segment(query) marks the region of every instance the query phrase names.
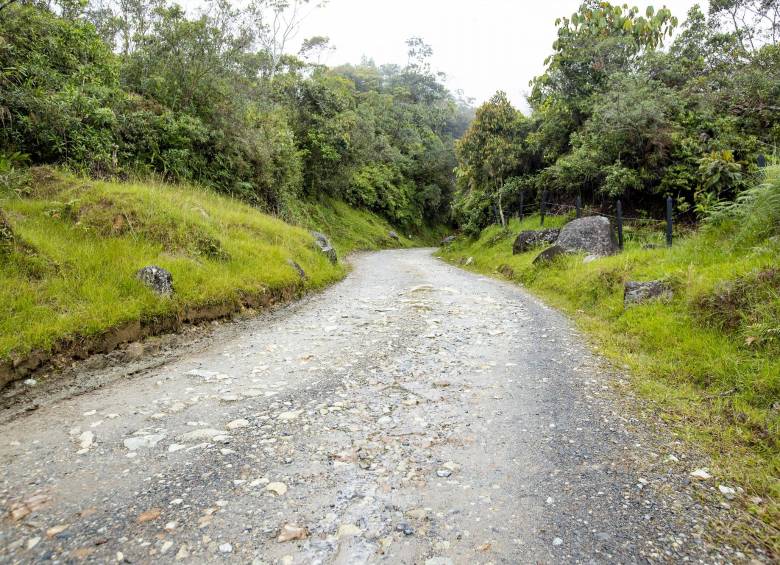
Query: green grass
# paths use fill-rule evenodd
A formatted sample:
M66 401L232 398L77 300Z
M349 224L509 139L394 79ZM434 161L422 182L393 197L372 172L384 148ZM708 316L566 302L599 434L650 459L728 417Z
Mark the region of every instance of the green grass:
M346 272L345 264L332 265L315 247L307 228L292 226L242 203L193 187L137 182L98 182L45 170L36 175L28 194L21 198L9 192L0 193L0 209L4 210L13 229L15 241L11 246L0 241L0 361L21 358L35 350L49 351L59 340L93 336L134 321L180 314L188 308L211 305L233 305L239 309L242 296L293 289L295 293L320 288L341 278ZM340 255L357 249L399 245L387 237L388 224L372 214L332 201L306 205L311 214L307 225L330 234ZM153 264L167 269L173 273L175 293L172 298L159 297L134 278L138 268ZM303 284L295 270L286 263L289 258L303 266L308 278ZM414 242L404 237L404 246Z
M776 553L780 550L778 499L780 495L780 275L780 243L776 237L751 246L736 245L741 227L732 222L679 237L672 248L643 249L643 243L663 241L662 226L653 232L627 227L625 252L584 264L582 255L564 256L543 267L531 264L539 250L512 256L513 237L522 229L540 229L538 216L521 221L513 220L506 232L496 226L488 228L477 239L460 239L441 252L443 257L458 264L473 256L469 269L515 280L568 314L591 336L598 350L632 373L636 389L655 406L679 436L699 446L714 458L716 475L724 482L733 481L746 489L745 502L753 495L765 499L760 505L746 503L746 509L764 525L749 533ZM673 286L676 296L669 302L656 302L623 309L623 282L665 279ZM546 227L563 224L571 218L546 218Z

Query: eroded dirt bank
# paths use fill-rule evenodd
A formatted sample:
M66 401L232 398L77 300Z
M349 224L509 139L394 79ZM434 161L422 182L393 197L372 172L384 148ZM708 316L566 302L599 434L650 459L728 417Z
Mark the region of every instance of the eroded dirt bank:
M587 349L563 317L513 286L454 269L420 249L382 252L360 256L347 279L322 293L281 310L218 328L207 338L131 378L108 381L102 388L44 406L3 425L0 452L2 466L0 502L9 512L0 525L0 562L61 561L295 563L522 563L747 562L739 549L709 544L706 521L710 514L687 483L691 465L675 443L660 443L622 407L613 389L620 384Z

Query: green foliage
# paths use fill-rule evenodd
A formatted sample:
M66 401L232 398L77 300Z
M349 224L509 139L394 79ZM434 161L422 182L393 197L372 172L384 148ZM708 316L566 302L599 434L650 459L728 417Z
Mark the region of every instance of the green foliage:
M470 111L443 86L442 77L430 70L431 48L418 38L410 41L410 65L376 67L372 62L333 69L286 54L285 45L299 21L286 19L303 0L284 2L258 0L239 10L226 2L216 2L204 14L190 18L180 6L161 0L131 0L122 3L62 2L50 9L39 4L8 5L0 22L0 153L28 153L32 164L64 164L97 177L158 176L173 182L194 182L240 198L284 218L292 218L298 199L327 195L375 210L398 224L410 227L448 221L454 185L454 139L462 133ZM325 37L307 40L305 57L313 60L315 51L328 48ZM271 24L285 20L289 30Z

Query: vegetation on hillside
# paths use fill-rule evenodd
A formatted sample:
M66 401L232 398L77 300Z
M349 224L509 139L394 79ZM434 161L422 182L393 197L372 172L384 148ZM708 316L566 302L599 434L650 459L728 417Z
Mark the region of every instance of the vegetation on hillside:
M63 0L48 2L10 0L0 14L0 178L7 180L12 166L27 164L60 164L96 178L161 177L164 181L193 182L244 200L282 218L295 220L300 201L328 196L378 213L397 225L410 230L449 219L455 161L453 143L466 127L470 109L443 86L441 77L430 69L431 48L418 38L408 40L408 65L377 65L372 61L330 69L316 61L331 48L326 37L307 38L296 56L289 54L292 38L304 12L316 9L305 0L254 0L242 9L220 0L206 3L199 14L191 14L167 0L83 1Z
M186 312L206 307L221 307L228 314L254 302L262 304L267 297L290 298L340 279L346 271L343 263L334 265L317 249L309 232L262 213L248 205L202 188L157 183L100 181L35 168L33 181L23 198L9 196L3 200L5 222L0 222L0 363L23 358L33 350L50 351L59 341L89 338L130 323L168 317L186 319ZM392 227L383 218L330 200L308 206L312 228L328 227L340 256L358 248L365 249L414 244L400 233L398 242L387 236ZM136 279L135 272L148 265L157 265L172 272L175 292L171 298L157 295ZM304 280L288 260L294 261L306 271Z
M675 198L677 211L695 221L736 198L758 178L757 156L776 156L780 133L780 2L760 0L710 1L708 18L695 6L666 50L662 48L679 24L668 8L640 10L593 0L583 2L575 14L558 20L558 35L544 73L533 80L528 100L532 111L527 117L513 107L501 91L482 106L458 147L458 191L456 207L458 221L471 235L494 222L503 223L518 211L522 192L526 204L537 203L543 190L549 201L572 204L578 194L586 204L611 207L618 197L628 209L658 217L666 195Z
M521 283L570 315L592 336L602 352L631 371L637 388L645 395L682 436L704 446L716 462L718 475L741 484L746 490L747 509L765 525L745 533L779 552L777 526L780 516L780 360L780 218L780 167L770 169L767 180L742 193L736 203L722 206L699 231L678 239L672 247L646 248L663 240L660 230L650 231L643 225L626 227L626 248L621 254L585 263L582 255L563 256L548 264L532 264L539 250L512 255L513 238L521 229L539 229L539 216L509 220L507 230L495 225L484 230L477 239L462 238L443 250L443 257L459 263L472 256L470 268ZM624 308L623 293L625 281L665 280L674 288L674 299ZM545 226L562 226L571 216L547 216Z

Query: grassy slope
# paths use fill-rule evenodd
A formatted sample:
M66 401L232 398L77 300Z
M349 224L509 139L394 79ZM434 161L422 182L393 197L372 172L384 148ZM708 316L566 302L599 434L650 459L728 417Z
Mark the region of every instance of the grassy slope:
M48 349L60 338L95 335L127 322L180 312L188 307L232 303L238 307L242 293L251 294L293 288L299 291L320 288L344 276L345 265L331 265L315 247L307 230L284 223L239 202L198 189L150 183L120 183L98 182L59 174L33 183L31 197L0 196L0 209L5 210L19 242L12 253L0 253L0 361L38 349ZM340 254L361 248L412 244L408 238L397 244L386 237L391 227L382 219L335 202L308 205L312 226L331 235ZM176 293L172 299L158 297L134 278L136 270L151 263L172 271ZM287 258L298 261L309 277L303 285L296 271L286 263Z
M778 501L780 497L780 410L780 343L776 332L780 331L780 299L777 270L780 250L777 244L736 250L724 234L709 230L680 239L671 249L642 249L642 242L661 240L663 234L629 231L624 253L585 264L580 254L561 258L542 268L531 264L538 251L512 256L513 236L523 229L539 229L538 216L521 222L514 220L506 233L496 226L486 229L477 240L460 240L442 251L443 258L457 262L473 256L472 270L509 278L524 285L555 306L570 314L592 337L598 349L620 365L631 370L637 390L650 399L680 436L704 447L714 458L717 477L743 485L748 495L764 497L762 504L748 504L748 510L765 525L747 534L757 536L777 553L780 548ZM669 303L652 303L624 310L622 301L624 281L666 279L675 287L675 298ZM758 323L743 325L733 331L716 328L704 322L708 315L721 316L729 300L703 300L723 296L724 283L745 276L743 287L752 289L735 314ZM774 286L764 288L760 273L775 272ZM570 218L547 217L546 226L562 225ZM702 312L702 304L717 309L713 312ZM766 340L758 339L763 322Z

